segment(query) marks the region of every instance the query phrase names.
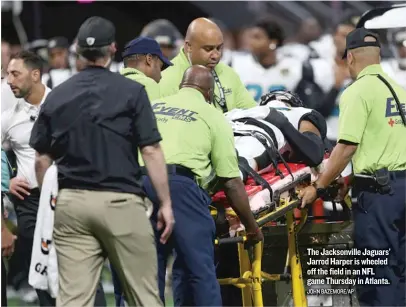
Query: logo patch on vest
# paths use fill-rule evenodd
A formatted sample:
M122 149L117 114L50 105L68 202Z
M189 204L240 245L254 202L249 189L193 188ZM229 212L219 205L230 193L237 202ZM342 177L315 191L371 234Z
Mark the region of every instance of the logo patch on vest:
M171 119L184 121L186 122L190 122L195 121L198 119L193 116L199 113L192 111L188 109L183 109L171 107L167 107L165 103L155 103L152 107L153 111L156 116L159 115L167 117L170 117ZM163 118L159 119L157 118L158 121L166 122L169 118Z

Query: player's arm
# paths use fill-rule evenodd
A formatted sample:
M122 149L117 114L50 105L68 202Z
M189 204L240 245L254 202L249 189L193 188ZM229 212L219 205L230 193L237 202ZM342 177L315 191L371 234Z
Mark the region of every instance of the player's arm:
M321 132L310 120L302 121L301 126L301 130L297 130L288 120L284 115L276 110L271 108L270 113L266 119L269 122L279 128L288 142L294 153L296 160L300 161L311 167L317 166L322 162L324 154L324 145Z

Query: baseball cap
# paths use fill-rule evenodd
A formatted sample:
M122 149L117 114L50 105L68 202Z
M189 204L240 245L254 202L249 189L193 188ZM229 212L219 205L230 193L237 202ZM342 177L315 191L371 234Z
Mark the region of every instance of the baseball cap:
M80 26L77 37L78 41L78 46L84 48L101 47L109 45L115 41L115 28L112 22L104 18L98 16L94 16L89 18Z
M157 41L149 37L140 36L127 44L122 54L123 58L136 54L149 54L158 56L164 64L164 68L168 67L173 65L163 54Z
M381 48L379 41L378 36L372 32L368 31L364 28L357 28L348 34L346 38L346 49L343 56L342 55L342 59L346 59L348 50L354 49L362 47L366 47L370 46L377 47ZM367 37L372 37L376 39L376 41L365 41L366 36Z
M49 50L56 48L60 48L67 49L69 48L69 42L67 38L63 37L53 37L55 38L51 38L48 42L48 46L47 44L48 51Z

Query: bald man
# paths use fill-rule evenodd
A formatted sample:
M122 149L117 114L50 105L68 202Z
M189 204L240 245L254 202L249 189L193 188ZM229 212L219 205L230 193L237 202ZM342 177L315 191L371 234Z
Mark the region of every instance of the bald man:
M210 69L196 64L186 69L182 78L179 92L175 95L151 102L163 140L161 144L168 167L169 181L176 224L170 240L165 246L159 242L157 233L159 287L162 300L164 300L166 262L173 249L177 252L173 268L174 306L222 306L219 284L216 278L213 242L215 234L215 225L208 208L211 203L209 192L214 184L222 186L239 217L245 226L251 240L258 241L263 238L250 209L247 195L240 177L232 130L223 115L212 107L214 82ZM146 194L157 207L160 202L148 176L144 176L143 181ZM156 212L150 220L156 221Z
M186 36L184 45L180 52L172 61L174 65L163 72L160 84L160 89L161 97L169 96L177 93L185 70L192 65L200 65L204 66L210 70L213 76L215 84L214 97L213 105L220 111L224 113L236 108L243 109L247 109L256 106L256 103L241 81L237 73L230 67L223 63L219 63L222 55L224 41L222 32L218 26L211 20L204 18L198 18L189 25Z
M357 205L353 207L354 231L354 243L356 248L368 255L368 251L381 251L378 256L366 257L379 262L379 267L364 262L362 267L373 267L374 277L358 275L357 289L360 306L405 306L405 211L406 197L405 193L406 179L406 122L405 113L406 91L384 73L380 65L380 44L376 35L360 27L347 35L346 50L343 57L347 59L350 74L354 81L343 93L340 99L339 127L338 142L331 155L326 168L314 185L301 190L302 206L312 203L316 198L325 196L326 188L343 170L352 159L354 176L353 185L359 193Z

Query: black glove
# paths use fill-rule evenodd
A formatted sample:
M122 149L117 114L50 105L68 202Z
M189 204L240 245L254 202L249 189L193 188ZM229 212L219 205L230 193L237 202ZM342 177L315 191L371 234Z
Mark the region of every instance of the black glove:
M275 126L280 129L287 124L289 124L289 120L286 118L284 114L280 112L273 108L270 108L270 111L268 115L265 119L267 121Z

